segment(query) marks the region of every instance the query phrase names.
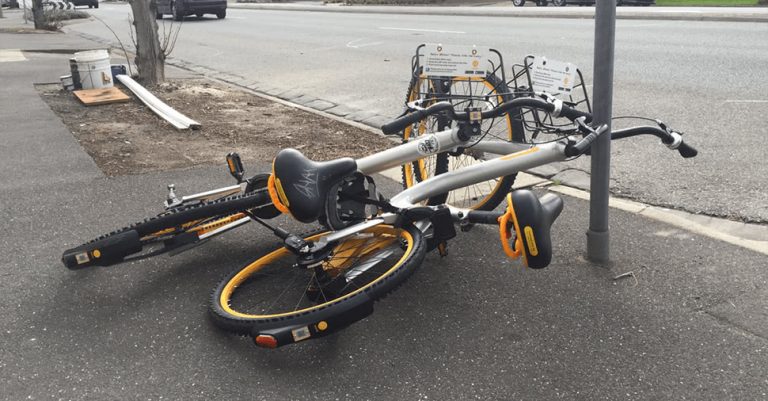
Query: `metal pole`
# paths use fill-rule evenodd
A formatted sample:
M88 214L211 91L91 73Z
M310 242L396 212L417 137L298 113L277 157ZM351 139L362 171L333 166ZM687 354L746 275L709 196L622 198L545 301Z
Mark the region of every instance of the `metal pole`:
M608 206L610 169L610 124L612 113L612 105L615 35L616 0L596 0L595 21L594 70L593 104L594 120L596 124L609 124L609 130L594 143L591 148L590 223L587 233L587 257L590 261L605 264L609 261L609 235L608 224L609 210Z

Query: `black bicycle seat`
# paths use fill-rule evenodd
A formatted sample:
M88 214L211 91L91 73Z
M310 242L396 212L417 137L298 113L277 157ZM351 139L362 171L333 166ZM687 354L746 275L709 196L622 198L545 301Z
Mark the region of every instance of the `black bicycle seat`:
M527 266L533 268L543 268L549 265L552 257L552 245L550 232L551 226L563 209L563 202L560 197L552 193L548 193L539 198L529 190L518 190L511 193L512 199L512 205L523 244L522 252Z
M308 223L317 219L321 213L330 188L346 176L357 170L356 162L351 158L344 158L323 162L316 162L309 159L296 149L289 148L279 151L273 163L273 173L278 191L282 191L285 196L284 206L288 208L292 216L301 222Z

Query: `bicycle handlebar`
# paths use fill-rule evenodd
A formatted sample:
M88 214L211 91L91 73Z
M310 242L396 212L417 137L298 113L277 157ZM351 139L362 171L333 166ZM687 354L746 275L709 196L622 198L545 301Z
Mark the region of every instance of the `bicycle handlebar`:
M481 119L493 118L498 117L516 108L527 107L541 110L552 113L554 117L563 117L575 122L580 118L584 120L579 124L583 133L588 134L578 142L567 147L566 152L567 157L582 155L600 135L607 130L607 126L603 125L594 130L585 126L592 121L593 116L589 113L581 111L563 104L560 100L549 101L533 98L518 98L503 103L490 110L481 112ZM611 139L619 139L639 135L650 134L658 137L671 149L676 149L683 158L691 158L699 154L697 150L683 141L681 134L667 129L663 124L659 122L666 129L650 126L634 127L611 132ZM383 133L387 135L394 134L427 117L444 111L451 119L459 121L469 121L469 112L456 112L452 103L443 101L436 103L425 109L415 111L386 124L381 127Z
M518 98L501 104L490 110L484 111L480 114L482 119L493 118L498 117L508 112L512 109L523 107L533 108L552 113L559 109L559 113L556 113L556 117L561 116L573 121L580 117L584 117L587 124L593 119L591 114L570 107L559 102L550 102L543 100L532 98ZM419 121L429 116L445 111L450 119L460 121L469 121L469 113L465 112L456 112L453 105L448 102L438 102L430 107L410 113L382 126L382 132L387 135L394 134Z
M696 149L683 141L681 134L673 131L669 132L658 127L650 126L638 126L619 130L611 132L611 139L621 139L639 135L653 135L659 138L665 145L671 149L676 149L683 158L690 158L694 157L699 153Z

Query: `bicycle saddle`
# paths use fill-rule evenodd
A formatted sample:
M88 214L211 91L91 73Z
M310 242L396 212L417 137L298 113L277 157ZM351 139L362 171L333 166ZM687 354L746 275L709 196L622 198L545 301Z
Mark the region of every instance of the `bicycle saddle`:
M564 203L560 197L552 193L548 193L539 198L529 190L518 190L511 193L511 206L514 218L514 224L517 235L522 241L522 254L525 262L528 267L537 269L546 267L550 264L552 256L552 245L550 232L552 224L562 211Z
M289 211L292 216L303 223L308 223L317 219L323 210L329 189L346 176L357 170L356 162L351 158L344 158L323 162L314 162L295 149L288 148L280 151L273 162L273 173L270 179L269 192L275 206L282 211Z

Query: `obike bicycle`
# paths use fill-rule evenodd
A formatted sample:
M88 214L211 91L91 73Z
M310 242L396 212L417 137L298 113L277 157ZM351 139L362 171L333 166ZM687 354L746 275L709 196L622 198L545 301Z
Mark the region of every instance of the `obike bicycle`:
M356 160L345 158L322 162L311 161L294 149L282 149L274 159L272 171L243 181L242 167L236 158L229 158L230 171L243 182L226 190L166 201L170 211L64 253L63 261L70 269L97 264L105 265L134 258L168 251L177 252L250 220L260 223L283 241L283 246L230 273L220 282L211 295L210 310L214 323L227 331L252 337L257 345L272 348L331 334L373 313L373 303L398 287L420 266L427 252L436 249L443 254L448 241L457 235L456 226L467 232L476 224L497 225L503 251L511 258L521 258L525 266L537 269L547 267L553 258L550 228L564 206L561 198L551 192L540 197L526 189L505 194L507 205L503 211L479 210L426 202L452 190L546 164L575 158L587 152L594 140L607 131L607 126L592 127L590 114L574 109L551 97L539 98L528 97L510 100L485 110L478 108L458 113L450 102L439 102L423 108L418 100L409 104L409 113L382 127L385 134L394 134L425 119L438 115L456 122L450 129L420 136L399 146ZM371 174L471 145L475 151L497 157L422 180L388 199L378 192ZM572 122L572 129L562 129L560 138L533 145L491 140L476 141L484 121L521 108L537 110ZM681 134L661 124L612 131L612 140L641 135L653 135L685 157L694 157L698 152L683 141ZM266 222L281 212L303 223L319 222L327 228L303 237Z

